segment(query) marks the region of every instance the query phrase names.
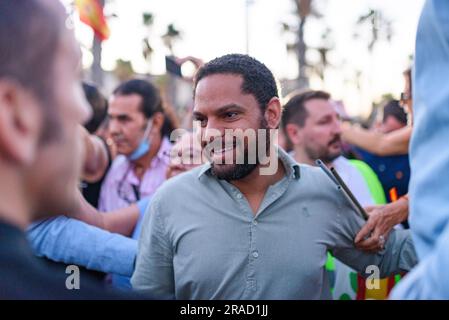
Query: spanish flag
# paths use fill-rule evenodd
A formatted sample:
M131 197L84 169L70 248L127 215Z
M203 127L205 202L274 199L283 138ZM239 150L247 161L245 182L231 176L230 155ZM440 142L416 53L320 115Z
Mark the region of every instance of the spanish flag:
M104 16L102 6L98 2L98 0L75 0L75 4L80 16L80 20L84 23L91 27L95 33L101 40L105 40L109 38L110 32L108 25Z

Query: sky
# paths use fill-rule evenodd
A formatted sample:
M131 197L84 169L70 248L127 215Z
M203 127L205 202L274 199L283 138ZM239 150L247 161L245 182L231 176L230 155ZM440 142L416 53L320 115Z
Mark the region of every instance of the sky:
M294 79L297 75L297 64L294 56L287 53L286 46L289 36L282 32L281 22L295 23L294 0L111 0L106 3L105 11L107 15L113 13L117 16L108 19L112 37L103 43L102 65L105 70L112 70L117 59L130 60L136 72L160 74L165 72L164 56L169 53L162 41L161 36L165 31L168 24L173 23L182 33L182 39L175 44L174 51L177 56L194 55L206 61L227 53L246 53L246 2L249 1L248 18L248 32L249 54L266 64L278 79ZM414 42L419 15L425 0L313 0L322 17L318 19L312 18L307 21L305 28L305 42L313 48L322 44L321 35L325 28L331 29L331 40L329 44L332 48L328 56L330 65L325 74L325 82L317 77L312 77L310 85L314 89L321 89L329 91L335 99L343 100L350 114L366 116L371 108L371 102L378 99L382 94L391 93L398 97L403 87L402 73L410 64L410 56L414 51ZM392 21L393 36L390 43L381 39L370 54L367 48L370 34L367 27L357 26L356 22L359 16L368 12L370 8L380 10L385 17ZM92 58L87 49L92 45L92 30L75 19L75 33L84 48L84 65L89 66ZM148 34L155 51L150 66L142 57L142 38ZM149 31L142 23L142 12L151 12L155 18L153 28ZM315 51L310 49L308 56L312 61L317 58ZM356 87L356 75L359 71L360 75L360 86ZM360 34L358 38L353 38L356 31Z

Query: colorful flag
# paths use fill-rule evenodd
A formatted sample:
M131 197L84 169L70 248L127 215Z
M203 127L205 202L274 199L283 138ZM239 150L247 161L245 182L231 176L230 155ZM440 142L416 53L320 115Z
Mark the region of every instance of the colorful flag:
M109 39L110 31L103 13L103 9L97 0L75 0L75 4L80 16L80 20L84 23L91 27L100 40L104 40Z

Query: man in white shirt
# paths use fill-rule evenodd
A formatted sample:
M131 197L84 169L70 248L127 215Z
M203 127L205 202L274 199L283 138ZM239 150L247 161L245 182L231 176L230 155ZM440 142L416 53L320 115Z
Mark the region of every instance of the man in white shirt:
M341 155L342 151L341 130L339 116L331 101L328 93L321 91L305 91L305 92L293 94L284 107L282 123L283 129L293 147L292 154L297 162L314 166L317 159L321 159L326 165L334 167L351 190L362 206L374 205L374 202L364 178L357 168ZM356 271L335 259L335 280L333 294L334 299L356 299L356 292L351 286L350 276L356 277Z

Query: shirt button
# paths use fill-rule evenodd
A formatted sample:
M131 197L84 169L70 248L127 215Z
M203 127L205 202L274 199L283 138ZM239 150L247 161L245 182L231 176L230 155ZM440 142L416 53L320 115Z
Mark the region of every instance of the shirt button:
M258 221L257 220L253 220L253 225L257 225L258 223Z
M258 258L259 254L258 255L258 251L254 251L252 254L252 255L254 258Z
M236 195L237 199L242 199L242 195L243 194L239 193Z

